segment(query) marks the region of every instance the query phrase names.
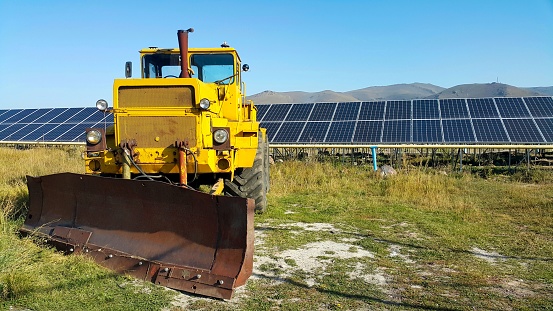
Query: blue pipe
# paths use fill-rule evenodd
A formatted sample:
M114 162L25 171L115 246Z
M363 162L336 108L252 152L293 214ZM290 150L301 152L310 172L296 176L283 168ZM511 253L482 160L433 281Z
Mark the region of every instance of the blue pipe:
M376 151L378 147L376 146L371 146L372 153L373 165L374 171L377 171L378 167L377 166L377 162Z

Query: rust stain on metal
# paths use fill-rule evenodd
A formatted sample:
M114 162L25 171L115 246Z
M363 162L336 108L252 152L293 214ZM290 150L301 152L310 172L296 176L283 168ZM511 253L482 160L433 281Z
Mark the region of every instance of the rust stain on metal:
M244 284L252 273L254 232L253 225L254 200L235 197L213 196L192 190L154 181L137 181L64 173L39 177L27 177L30 200L30 208L21 233L42 235L63 252L85 252L102 265L120 273L124 273L171 288L222 299L230 299L235 288Z
M185 187L188 183L187 178L187 151L189 147L189 143L188 140L183 141L179 140L178 139L175 143L175 144L178 149L179 159L178 157L179 179L179 183L181 187Z

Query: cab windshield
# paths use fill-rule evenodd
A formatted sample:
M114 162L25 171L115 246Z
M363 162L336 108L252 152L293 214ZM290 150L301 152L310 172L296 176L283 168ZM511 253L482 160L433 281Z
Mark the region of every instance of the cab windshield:
M197 78L204 82L208 83L218 81L221 81L221 84L230 84L234 82L234 77L232 77L234 73L234 60L232 54L194 54L191 58L191 67L194 73L191 77ZM223 79L227 80L222 81Z
M206 83L210 83L218 81L222 84L230 84L234 83L234 58L232 54L194 54L191 56L190 67L192 69L191 78L197 78ZM180 55L176 54L167 54L158 53L145 55L143 59L144 69L144 78L156 78L179 77L181 69L180 66Z

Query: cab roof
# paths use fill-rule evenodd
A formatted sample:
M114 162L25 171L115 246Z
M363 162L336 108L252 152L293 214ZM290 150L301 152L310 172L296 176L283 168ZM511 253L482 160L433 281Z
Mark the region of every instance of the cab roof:
M235 54L240 62L241 61L236 49L229 47L223 47L219 48L189 48L188 51L190 53L228 53ZM169 48L147 47L149 48L144 48L140 50L140 54L154 54L158 53L165 54L180 54L180 49L176 48Z

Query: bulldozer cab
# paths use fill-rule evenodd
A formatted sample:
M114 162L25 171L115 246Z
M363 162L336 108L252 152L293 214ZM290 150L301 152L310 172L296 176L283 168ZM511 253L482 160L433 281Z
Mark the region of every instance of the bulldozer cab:
M190 65L188 69L191 78L196 78L205 83L230 84L234 84L240 74L240 63L236 52L230 48L228 53L209 51L191 53L189 63ZM162 78L179 77L181 73L181 64L180 51L177 49L161 49L151 48L146 50L141 50L142 72L142 78Z

